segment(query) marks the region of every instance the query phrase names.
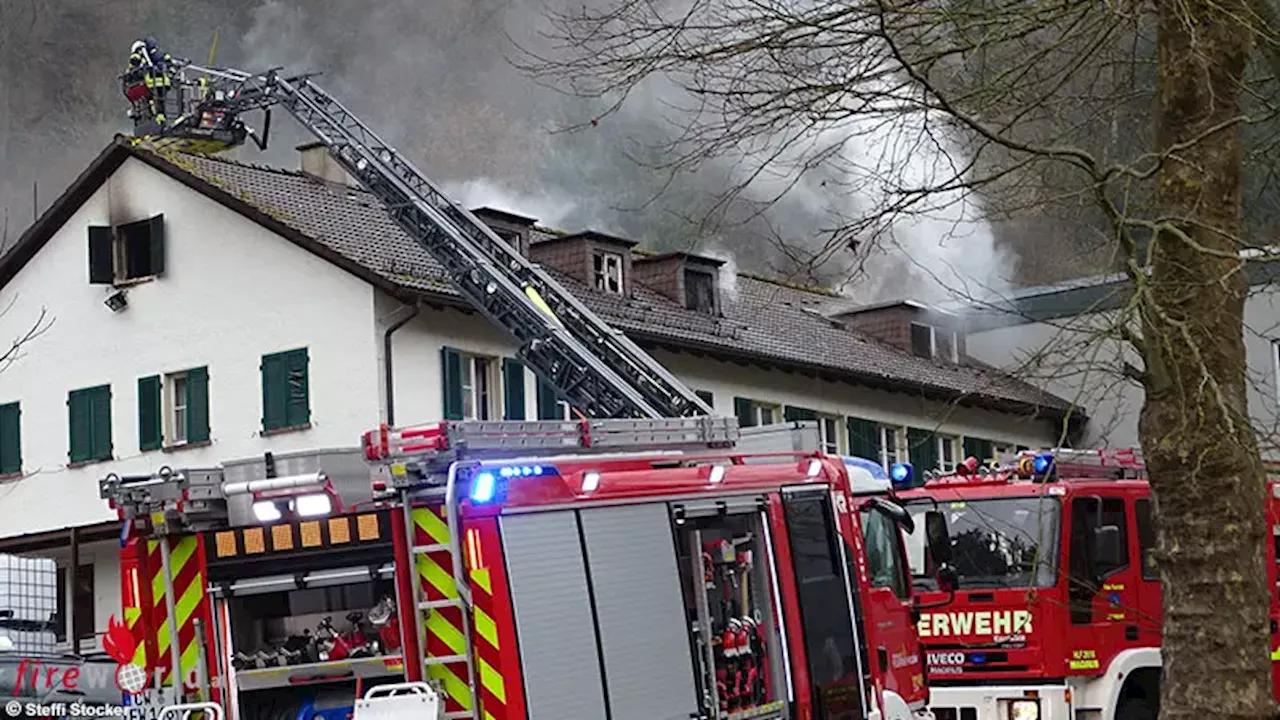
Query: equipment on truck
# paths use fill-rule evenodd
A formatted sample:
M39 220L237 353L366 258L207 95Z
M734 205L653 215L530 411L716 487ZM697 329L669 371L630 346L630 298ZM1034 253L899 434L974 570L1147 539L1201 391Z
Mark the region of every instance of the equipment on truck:
M916 532L909 542L909 559L916 589L923 598L950 596L955 600L943 610L921 613L918 628L928 659L932 709L939 720L987 720L1072 718L1088 714L1101 720L1155 720L1158 710L1160 666L1161 590L1153 558L1152 500L1140 449L1053 449L999 455L988 468L969 457L955 472L928 477L922 487L901 495L911 513L941 510L948 524L957 588L941 588L929 574L934 556ZM1275 548L1268 544L1269 570L1275 579ZM1273 618L1280 618L1280 599L1273 598ZM1274 526L1279 517L1274 499L1269 514ZM1272 499L1280 496L1280 485L1270 481ZM1139 555L1131 557L1129 547L1139 547Z
M690 419L438 423L428 427L373 430L356 458L383 457L375 484L384 495L398 487L399 497L367 510L318 518L285 518L263 527L245 502L216 495L272 468L279 478L318 472L318 461L297 453L209 470L171 470L152 476L105 479L101 487L135 531L170 543L193 532L201 547L196 571L209 577L206 615L214 618L208 690L238 719L280 712L281 692L341 683L435 682L448 718L501 717L597 720L608 710L615 717L790 718L926 718L923 658L916 647L909 602L875 600L863 547L889 484L848 459L807 451L754 455L724 446L733 425ZM401 633L398 655L247 669L232 662L235 652L255 652L273 626L296 627L300 617L267 618L268 613L323 610L336 618L336 605L314 606L304 595L338 599L367 586L371 576L392 578ZM361 476L324 471L343 496L356 492ZM747 432L747 442L816 429L809 425ZM385 450L432 437L435 449L409 453ZM321 533L315 548L304 548L308 527ZM338 468L350 458L333 452L324 462ZM895 524L880 526L901 551Z

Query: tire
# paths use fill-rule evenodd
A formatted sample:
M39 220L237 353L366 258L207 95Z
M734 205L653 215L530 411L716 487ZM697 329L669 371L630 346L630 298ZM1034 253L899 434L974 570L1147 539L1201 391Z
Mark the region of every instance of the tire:
M1115 720L1157 720L1157 709L1155 705L1143 698L1128 698L1121 701L1115 715Z

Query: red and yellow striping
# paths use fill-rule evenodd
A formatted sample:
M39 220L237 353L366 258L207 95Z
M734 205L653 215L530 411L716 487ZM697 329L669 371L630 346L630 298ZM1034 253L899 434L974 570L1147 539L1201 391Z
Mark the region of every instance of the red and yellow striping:
M208 628L209 604L203 567L203 541L197 534L168 538L170 550L170 566L173 579L174 603L177 620L177 638L180 654L180 676L185 680L195 670L199 656L197 632L193 621L199 617ZM163 681L167 682L171 664L170 645L172 641L165 598L164 569L158 540L148 540L146 566L150 576L151 624L155 639L155 657L153 666L163 668Z

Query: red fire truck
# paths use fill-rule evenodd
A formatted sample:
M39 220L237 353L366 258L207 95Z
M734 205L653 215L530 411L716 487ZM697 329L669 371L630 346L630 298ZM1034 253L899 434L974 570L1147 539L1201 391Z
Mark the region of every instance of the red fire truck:
M426 680L437 686L449 718L596 720L600 718L796 718L920 720L929 717L922 653L912 622L911 600L877 579L896 572L906 584L902 526L915 527L906 509L890 500L889 479L865 461L800 450L749 455L727 446L737 433L730 419L692 419L444 423L399 431L383 428L366 436L365 457L382 470L359 509L358 475L339 475L348 455L285 455L208 470L165 471L154 476L107 478L103 489L139 539L126 547L125 601L135 653L186 699L213 699L233 718L324 716L311 709L332 693L346 694L337 712L348 712L359 685ZM350 628L330 621L349 612ZM816 427L758 429L794 433ZM379 604L391 611L371 623Z
M1000 458L985 468L971 457L953 473L926 479L922 488L899 494L915 516L934 510L944 513L953 547L942 556L959 578L953 595L940 589L937 579L926 575L937 556L916 533L907 539L914 587L924 603L951 598L950 605L920 614L917 628L925 646L933 711L938 720L1075 720L1078 716L1110 720L1156 720L1158 709L1160 668L1161 588L1151 554L1155 543L1151 499L1139 450L1055 450ZM1273 481L1270 511L1273 527L1280 529L1276 498L1280 488ZM1275 548L1269 547L1272 587L1275 583ZM1280 607L1273 596L1273 644Z

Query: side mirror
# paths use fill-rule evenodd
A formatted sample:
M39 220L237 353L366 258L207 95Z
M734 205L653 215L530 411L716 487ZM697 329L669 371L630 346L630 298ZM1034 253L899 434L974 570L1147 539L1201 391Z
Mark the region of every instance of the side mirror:
M959 579L955 569L948 565L940 565L935 572L935 580L940 591L950 593L955 592L959 586Z
M1123 564L1123 549L1121 539L1121 533L1119 527L1114 525L1109 525L1094 528L1094 563L1096 568L1113 568Z
M935 566L940 568L952 564L952 547L945 517L942 512L935 510L925 512L925 528L926 542Z
M909 534L914 533L915 527L915 523L914 519L908 511L902 506L892 502L879 498L872 498L870 502L871 506L877 511L882 513L904 529Z

